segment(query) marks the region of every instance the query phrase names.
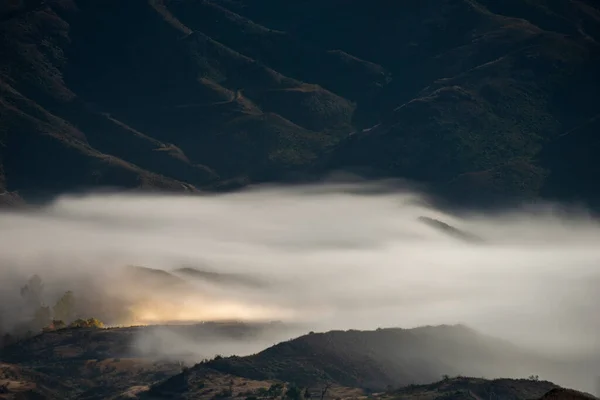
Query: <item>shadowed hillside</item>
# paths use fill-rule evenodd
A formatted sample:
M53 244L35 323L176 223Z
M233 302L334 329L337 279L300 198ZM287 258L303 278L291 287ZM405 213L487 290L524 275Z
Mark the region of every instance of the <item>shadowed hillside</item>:
M9 2L0 9L0 176L1 205L70 190L102 186L193 192L199 188L234 188L253 182L283 180L346 168L366 167L382 175L399 176L428 183L443 193L465 201L501 197L555 197L590 200L599 198L589 183L598 178L594 166L566 168L573 159L594 160L593 118L599 114L600 12L594 2L568 0L546 1L431 0L416 2L313 0L287 4L272 0L251 1L243 0L26 0ZM591 132L562 140L561 135L583 129ZM570 152L552 150L567 139Z
M373 391L381 391L390 386L395 387L418 383L426 383L434 381L443 375L460 375L493 377L498 376L518 377L531 375L530 371L537 371L553 378L574 383L573 379L589 383L592 377L584 372L588 363L584 361L573 361L567 374L566 365L559 360L529 352L503 341L482 335L466 327L458 325L407 329L379 329L375 331L336 331L320 334L310 334L288 342L284 342L249 357L235 357L213 360L201 366L257 380L276 379L307 385L334 383L342 386L357 387Z

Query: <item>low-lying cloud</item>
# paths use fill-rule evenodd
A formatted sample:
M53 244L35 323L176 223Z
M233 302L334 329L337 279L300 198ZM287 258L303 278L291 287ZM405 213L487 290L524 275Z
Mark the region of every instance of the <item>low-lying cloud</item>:
M32 274L40 274L46 285L46 302L51 303L62 291L73 290L78 298L88 298L89 312L101 313L108 323L153 323L227 319L288 321L319 329L370 329L386 326L410 327L428 324L463 323L481 331L544 351L583 353L599 350L600 313L596 312L600 297L600 226L584 213L560 214L555 207L525 208L494 215L477 214L452 216L426 206L418 193L379 190L386 184L349 183L323 186L261 187L230 194L198 196L102 194L72 197L66 196L37 211L0 214L0 283L3 326L14 326L22 315L18 305L20 288ZM433 218L481 240L469 242L423 221L420 217ZM167 271L170 275L130 269L132 265Z

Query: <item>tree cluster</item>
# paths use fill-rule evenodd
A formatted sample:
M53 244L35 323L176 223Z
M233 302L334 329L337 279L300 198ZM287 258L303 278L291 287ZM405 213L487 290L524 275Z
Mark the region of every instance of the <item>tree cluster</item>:
M34 275L28 281L26 285L21 288L21 296L30 309L34 309L33 318L30 324L31 330L35 331L57 329L61 329L66 327L76 319L75 309L76 301L73 291L66 291L56 302L52 307L43 303L44 285L42 280L38 275Z
M76 307L77 303L75 295L73 291L67 291L60 296L53 306L48 305L44 303L44 284L42 280L38 275L33 275L20 290L20 294L27 310L32 313L29 320L17 327L16 332L12 335L8 333L3 333L1 346L8 344L23 337L31 336L37 333L58 330L68 328L103 328L103 323L95 318L82 318L77 315Z

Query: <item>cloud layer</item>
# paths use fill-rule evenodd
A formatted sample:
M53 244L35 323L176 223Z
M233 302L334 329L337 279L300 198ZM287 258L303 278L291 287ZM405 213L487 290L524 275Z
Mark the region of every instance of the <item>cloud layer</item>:
M103 304L105 318L118 318L117 308L124 308L139 321L154 322L216 319L277 320L300 322L315 329L347 328L370 329L382 326L410 327L427 324L463 323L479 330L529 346L559 352L598 350L600 261L600 226L584 213L559 214L556 207L525 208L494 215L477 214L452 216L424 205L419 193L385 190L387 183L353 183L292 187L260 187L232 194L185 197L158 195L91 194L87 196L63 197L35 212L8 213L0 214L0 290L4 306L2 322L7 326L19 318L19 287L35 272L46 281L47 303L66 290L73 290L79 298L88 298L89 308ZM422 221L419 217L433 218L482 239L481 243L464 241ZM129 264L172 272L168 277L145 272L141 275L123 268ZM181 268L201 272L195 277L182 272Z

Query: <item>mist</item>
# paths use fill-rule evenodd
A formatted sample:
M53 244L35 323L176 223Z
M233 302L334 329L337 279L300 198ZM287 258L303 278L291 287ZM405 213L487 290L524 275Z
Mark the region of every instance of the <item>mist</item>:
M566 214L557 205L531 206L488 215L481 213L451 215L426 205L426 198L416 191L396 190L384 182L277 187L261 186L234 193L196 196L180 196L156 194L95 194L60 197L40 210L0 213L0 326L9 331L25 318L26 310L20 308L19 289L31 275L38 274L45 282L44 302L51 304L65 290L75 291L82 313L103 319L108 325L186 323L211 320L236 320L252 322L279 321L307 330L367 329L462 323L477 330L548 355L574 357L600 353L600 316L597 305L600 299L600 226L583 210ZM469 241L423 222L422 216L444 223L481 240ZM291 330L257 342L261 346L292 336ZM238 354L260 350L256 346L234 348ZM133 269L129 265L165 271L170 274ZM208 357L222 351L197 350ZM140 338L140 349L150 339Z

